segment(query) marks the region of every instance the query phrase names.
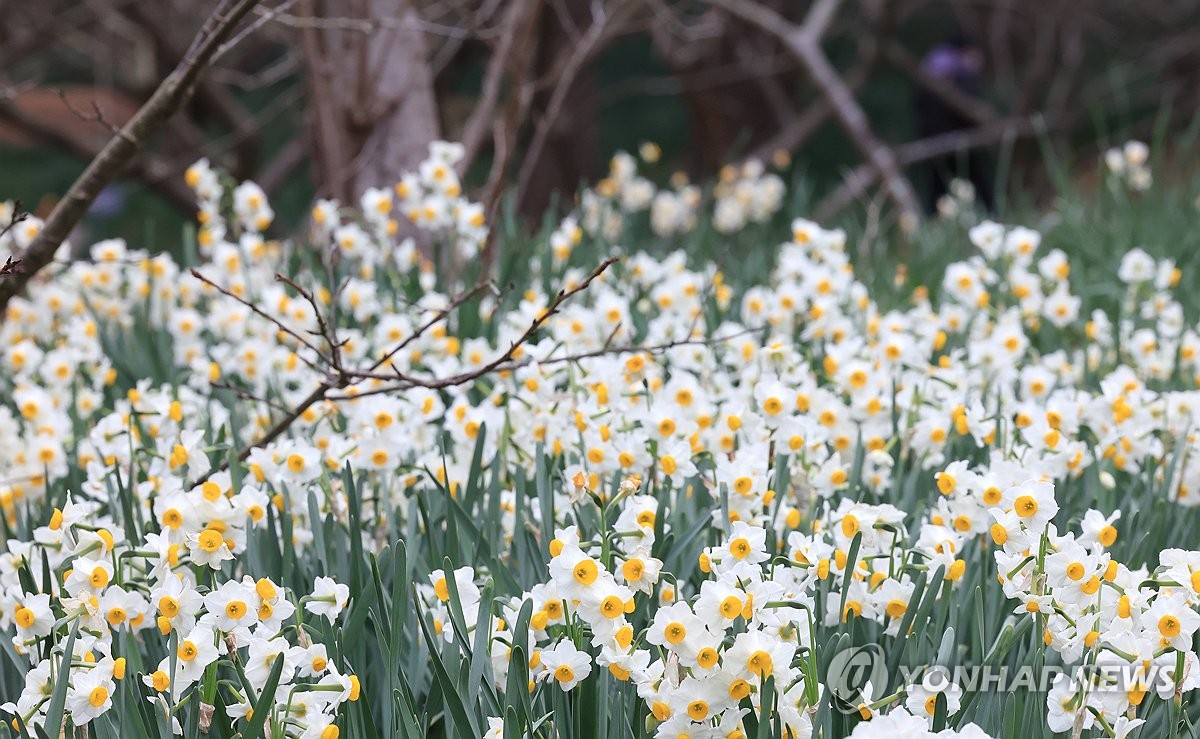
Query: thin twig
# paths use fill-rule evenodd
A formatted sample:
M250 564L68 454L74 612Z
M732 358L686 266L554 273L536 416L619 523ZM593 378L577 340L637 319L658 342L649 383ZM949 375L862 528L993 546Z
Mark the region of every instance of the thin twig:
M1065 121L1056 121L1048 124L1039 117L999 119L979 127L937 135L907 143L896 148L896 155L899 162L906 166L947 154L990 145L1008 138L1017 138L1029 136L1041 130L1064 127ZM878 180L878 172L869 166L861 166L846 174L842 183L834 192L824 198L813 210L815 219L823 221L829 220L864 194Z
M813 7L803 25L798 26L766 6L750 0L707 0L780 41L805 69L809 77L821 92L843 129L867 161L876 169L890 197L900 211L918 219L921 211L915 193L900 167L894 152L874 133L866 116L850 88L821 48L821 38L839 4L839 0L820 0Z
M424 334L437 323L444 319L454 310L483 290L493 285L489 282L481 281L468 290L462 292L451 301L446 307L442 309L433 317L416 329L414 333L400 341L397 345L383 355L369 367L367 371L374 371L389 361L398 353Z
M341 357L341 345L336 336L336 329L330 328L315 298L311 292L303 288L290 278L276 272L275 280L287 284L303 297L313 310L318 326L317 332L309 332L323 337L330 349L328 360L333 370L340 373L343 368ZM336 295L332 300L336 302Z
M498 358L479 368L445 378L435 379L428 379L404 375L397 370L393 375L370 371L347 371L346 376L357 379L369 379L398 380L410 387L421 387L435 389L461 385L488 374L511 360L518 348L528 341L537 330L571 297L583 291L609 267L619 259L612 256L603 262L581 282L569 290L560 290L548 307L536 316L522 335L512 342L508 350Z
M28 218L29 213L22 209L22 204L20 200L13 201L12 211L9 222L0 228L0 240L6 235L17 225Z
M213 389L226 390L232 392L239 398L265 404L274 410L282 412L290 412L291 408L269 399L265 397L259 396L245 389L229 383L218 382L212 384Z
M294 338L307 348L316 354L321 361L327 362L331 361L319 349L304 337L275 317L266 312L257 305L239 296L226 288L221 286L205 276L193 267L190 271L193 276L222 294L233 299L248 308L256 314L272 323L281 331ZM320 372L321 368L297 352L298 357L316 371Z
M557 357L537 358L530 357L512 361L492 368L492 372L507 372L534 364L542 366L576 362L604 356L618 356L628 354L658 354L676 348L688 346L712 346L730 341L737 338L762 331L762 326L740 330L723 336L698 339L692 338L676 340L655 345L634 345L610 346L612 335L603 347L595 350ZM435 389L439 386L419 383L415 385L402 382L370 389L366 391L327 396L327 400L336 402L349 401L369 396L399 392L416 386Z
M618 258L609 258L599 265L587 278L569 290L561 290L547 308L534 319L527 330L511 344L508 350L497 359L480 368L437 380L407 377L397 371L395 375L384 375L373 371L400 348L395 349L367 370L351 370L334 366L322 355L322 359L331 365L324 378L307 396L291 409L264 434L236 455L238 460L245 461L254 449L266 446L286 432L313 405L326 400L345 400L352 396L344 395L329 395L334 390L340 390L367 378L400 379L403 385L394 389L417 386L435 388L444 388L466 384L491 373L512 360L518 348L524 345L543 324L571 297L587 289ZM453 305L460 305L490 283L480 283L453 300ZM193 481L192 485L199 485L217 472L229 468L226 463ZM418 331L424 331L446 315L444 310ZM255 312L282 327L280 322L255 308ZM242 299L214 285L219 290L245 304ZM289 278L280 278L304 294ZM362 396L380 394L376 389L361 394ZM324 319L317 310L319 323L324 326ZM332 337L332 331L326 327L322 332ZM300 338L295 331L284 328L291 335ZM193 271L201 280L206 279Z

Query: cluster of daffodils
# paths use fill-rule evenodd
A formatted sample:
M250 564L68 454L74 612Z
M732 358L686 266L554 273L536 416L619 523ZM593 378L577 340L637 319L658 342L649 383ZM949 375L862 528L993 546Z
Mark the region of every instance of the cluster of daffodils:
M483 204L472 202L465 197L455 168L465 155L462 144L443 142L432 142L429 157L420 166L417 172L405 174L394 188L400 212L419 227L439 235L455 246L458 254L463 258L473 258L482 247L488 236ZM390 210L391 200L380 194L378 201L371 205L377 209ZM367 212L368 204L363 202L363 213Z
M16 258L29 246L40 232L44 224L42 220L32 215L20 213L17 209L17 204L12 201L0 201L0 231L4 232L0 237L0 264L11 257Z
M619 683L630 683L648 714L648 724L656 737L746 736L746 715L774 715L786 736L813 736L812 718L823 692L814 658L814 616L825 610L825 626L866 618L880 623L884 633L896 637L914 596L911 571L926 570L940 559L946 581L957 582L965 564L937 545L911 542L901 523L904 513L889 505L874 506L846 501L813 523L814 537L793 530L785 543L776 538L789 524L764 527L740 521L732 522L718 544L704 548L699 557L700 582L695 586L665 570L654 543L671 530L661 522L670 505L641 492L639 477L625 478L611 498L595 491L581 469L567 483L579 519L605 522L605 529L587 531L574 524L558 530L549 543L548 579L502 605L503 618L492 618L491 649L496 688L504 689L517 637L504 625L519 623L522 609L529 612L529 690L574 690L596 670L604 670ZM970 722L957 730L932 731L938 695L946 694L950 715L959 710L961 692L953 684L931 689L918 682L887 698L873 696L870 684L863 690L856 710L869 722L854 732L853 737L891 737L898 726L908 726L905 736L982 738L988 735ZM436 570L421 591L436 628L450 628L448 579L453 579L468 624L478 611L480 590L470 567L448 574ZM504 722L496 717L491 723L498 736ZM857 553L857 565L847 562L848 549ZM888 713L882 712L902 696L906 700ZM835 584L849 581L844 593ZM1007 495L1020 497L1017 485Z
M1120 258L1111 314L1072 291L1070 259L1029 228L978 222L965 235L974 250L900 306L880 306L855 275L843 233L797 217L762 285L733 285L712 265L690 265L685 252L628 254L561 305L555 296L584 282L598 259L647 210L654 232L678 237L707 216L701 191L682 181L660 191L625 154L530 257L531 282L520 291L460 302L398 225L402 217L469 254L487 238L481 210L464 198L454 170L462 149L442 142L395 189L365 192L355 209L324 200L313 208L310 231L319 248L268 237L274 215L261 190L198 163L187 174L200 208L200 280L171 257L104 240L11 302L0 335L0 510L6 523L0 567L0 623L29 667L8 710L19 723L45 722L57 686L68 680L67 717L78 725L102 716L138 649L136 689L178 717L218 700L233 721L247 721L282 656L271 712L294 735L330 738L364 668L330 647L329 625L354 595L331 579L325 540L340 530L371 554L401 535L420 557L414 575L436 648L486 643L495 689L507 691L518 651L539 701L612 679L633 693L657 736L737 736L752 715L769 713L796 738L817 730L830 699L814 655L838 631L902 641L922 589L938 609L976 582L1014 599L1013 624L1034 618L1063 660L1175 666L1174 678L1140 693L1172 699L1193 687L1196 583L1189 553L1165 553L1153 573L1111 560L1124 490L1185 515L1200 501L1200 334L1175 296L1181 270L1136 248ZM919 685L878 686L846 699L864 721L853 735L981 736L977 727L934 733L935 695ZM723 235L772 219L785 197L781 181L753 164L723 174L710 218ZM1049 721L1117 732L1147 712L1137 692L1116 699L1087 678L1056 688ZM430 501L463 520L496 518L487 561L442 568L444 532ZM281 549L304 564L305 581L271 579L258 569ZM531 550L550 558L539 582L516 582L493 568L527 565ZM493 478L486 509L470 491L481 467ZM951 716L961 709L958 694L945 695ZM520 485L545 471L552 485ZM1064 493L1090 486L1086 502ZM1082 535L1057 535L1079 521Z
M227 185L222 174L213 168L207 159L200 159L185 171L185 181L196 195L198 204L197 219L200 226L197 236L197 244L201 253L208 256L212 248L232 238L244 238L248 243L261 242L261 234L269 228L274 220L274 213L263 190L256 183L249 181L237 184L229 194L232 199L232 218L227 219L222 210Z
M1070 731L1073 727L1134 728L1142 722L1134 717L1149 693L1165 700L1176 700L1200 686L1200 660L1193 648L1193 636L1200 626L1200 552L1164 548L1153 573L1142 567L1132 569L1111 556L1108 550L1117 540L1120 509L1107 516L1089 509L1080 523L1080 531L1059 535L1052 521L1057 510L1050 482L1029 482L1013 490L1000 505L990 510L992 540L999 546L994 556L1005 594L1018 603L1014 612L1035 620L1046 646L1059 654L1066 664L1080 666L1060 676L1047 697L1048 725L1052 731Z
M9 541L0 564L0 628L12 631L11 648L30 663L21 694L0 708L10 715L13 727L46 727L47 713L60 683L65 680L65 716L76 726L85 726L113 708L117 681L125 680L133 650L139 651L135 661L149 664L141 678L147 698L161 696L177 732L182 732L175 714L187 701L223 702L229 717L246 721L255 706L301 728L306 736L336 738L339 706L358 697L358 678L339 669L324 643L314 643L304 619L336 622L350 595L346 586L318 577L310 594L302 598L268 578L238 577L223 564L245 551L245 536L222 522L235 517L226 491L210 481L186 512L203 523L187 526L182 511L172 506L162 514L166 523L159 532L146 533L133 542L100 502L70 497L28 541ZM221 674L239 677L239 683L224 682L218 693L199 696L197 683ZM271 678L277 686L273 696L261 693Z
M595 663L619 681L631 683L656 725L655 735L665 737L734 734L743 730L744 704L758 712L767 680L777 687L779 719L791 735L811 735L809 708L816 705L820 688L811 664L797 668L796 659L812 650L808 612L804 608L806 578L803 569L770 567L765 530L739 521L720 545L704 552L701 567L709 574L695 594L676 591L677 581L662 570L664 564L653 556L659 502L653 497L637 494L637 482L627 480L603 510L615 513L611 535L595 533L606 541L581 542L576 526L560 530L550 545L549 580L513 602L532 601L541 667L537 677L568 691L591 669L592 658L578 647L596 651ZM571 623L583 624L589 639L579 647L569 637ZM582 478L571 484L586 486Z
M716 201L714 206L713 225L718 232L726 234L738 232L751 223L764 223L780 209L786 190L783 180L778 175L767 171L761 161L750 159L739 167L728 166L721 171L719 182L714 191Z
M582 193L579 223L589 234L598 235L611 242L618 240L630 217L649 210L649 225L656 236L664 238L686 234L696 229L705 203L705 193L699 186L688 182L684 173L677 173L670 178L669 187L659 187L650 179L638 173L638 158L621 151L610 161L610 175ZM780 176L768 170L760 160L751 159L738 166L728 165L721 170L719 181L712 190L712 225L721 234L734 234L751 223L760 224L766 222L782 208L786 187ZM644 145L640 151L642 162L652 163L658 160L657 147Z
M971 181L957 178L950 180L947 193L939 197L936 203L937 215L943 219L952 220L970 216L976 201L976 193L974 185Z
M370 275L377 265L394 263L407 272L422 260L412 238L396 243L401 219L452 244L463 258L473 258L489 236L482 205L465 198L455 167L463 157L462 145L438 141L431 144L428 157L415 172L405 173L393 188L369 188L361 195L356 209L343 208L336 200L320 199L311 210L311 237L323 247L336 249L339 256L358 266L362 275ZM232 187L203 159L188 168L185 179L197 196L200 228L197 240L202 254L216 262L232 260L231 271L237 271L238 255L228 250L235 240L242 253L259 254L270 247L262 237L275 218L261 187L250 181ZM222 212L222 203L232 197L232 213Z
M1110 176L1115 181L1123 184L1134 191L1145 191L1151 186L1153 179L1148 163L1149 155L1149 147L1141 141L1130 140L1122 146L1110 148L1104 152L1103 160Z

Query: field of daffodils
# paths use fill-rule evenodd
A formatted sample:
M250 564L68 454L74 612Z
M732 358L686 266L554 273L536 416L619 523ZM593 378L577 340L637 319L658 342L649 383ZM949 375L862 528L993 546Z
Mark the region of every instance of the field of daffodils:
M615 157L610 175L581 193L571 214L530 239L488 223L454 176L460 147L438 142L419 170L353 204L320 201L288 240L261 190L197 162L186 175L198 201L198 222L178 256L111 239L91 245L84 260L62 259L9 307L0 330L0 737L436 737L881 738L1194 737L1200 615L1200 338L1183 269L1130 243L1112 244L1103 263L1043 245L1039 230L972 217L967 187L942 207L959 240L935 273L909 269L904 297L883 299L856 277L858 248L845 234L798 217L783 179L755 162L725 170L715 185L657 184L644 174L657 151ZM1134 198L1147 152L1133 144L1109 154L1110 186ZM771 266L756 277L719 269L697 243L738 243L734 263L752 253ZM40 225L31 217L0 238L0 258L29 244ZM504 280L475 279L496 249Z

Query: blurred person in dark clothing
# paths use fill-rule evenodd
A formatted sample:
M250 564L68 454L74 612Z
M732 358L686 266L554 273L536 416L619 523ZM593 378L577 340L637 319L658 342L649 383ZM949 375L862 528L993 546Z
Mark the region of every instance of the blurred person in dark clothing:
M936 213L939 199L950 192L950 182L956 178L968 181L974 186L977 201L990 212L994 204L992 173L988 158L982 150L972 150L947 154L928 160L922 167L926 181L925 206L928 213ZM982 96L982 77L983 55L979 47L963 35L957 34L949 40L936 46L926 54L921 63L922 69L930 76L950 83L966 95L977 98ZM934 94L922 89L915 100L920 136L926 138L972 128L973 122Z

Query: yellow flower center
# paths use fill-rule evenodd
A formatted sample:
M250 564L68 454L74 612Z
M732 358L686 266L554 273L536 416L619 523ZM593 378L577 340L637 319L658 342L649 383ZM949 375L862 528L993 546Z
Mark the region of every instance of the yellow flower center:
M730 595L723 599L719 607L721 614L726 618L731 620L737 617L741 612L743 606L741 601L737 596Z
M1176 637L1181 633L1181 623L1179 619L1172 615L1165 615L1158 621L1158 628L1163 637L1169 639Z
M1038 504L1036 499L1029 495L1022 495L1017 498L1015 502L1014 509L1018 516L1022 518L1028 518L1034 515L1038 512Z
M746 697L750 694L751 688L750 684L745 679L737 679L730 684L728 691L729 696L735 700L739 701Z
M198 543L201 549L208 553L212 553L218 550L224 542L221 532L212 528L208 528L198 536Z
M856 517L852 514L848 514L843 517L841 524L841 528L843 535L847 538L853 538L859 530L859 523Z
M211 502L217 501L222 495L222 491L219 485L212 481L205 481L201 487L201 491L204 498Z
M578 563L574 568L573 573L574 579L582 585L587 586L591 585L596 579L598 575L598 568L596 562L590 558L586 558Z
M671 622L665 627L664 634L666 641L672 645L676 645L682 642L686 636L687 632L686 627L682 624L678 622Z
M603 600L600 605L601 614L605 617L611 619L615 619L622 615L624 611L624 603L621 598L615 595L610 595Z
M1106 547L1111 547L1117 539L1118 533L1117 529L1113 526L1107 525L1099 531L1098 539L1101 544Z
M189 662L195 659L199 652L198 648L194 643L189 640L184 640L179 646L177 652L180 659L186 662Z
M170 596L163 596L158 603L158 609L160 613L168 618L173 618L179 613L180 607L179 601Z
M636 558L626 561L622 567L622 574L627 582L636 582L642 579L644 572L644 564L642 560Z
M751 654L747 662L747 666L750 671L760 676L764 676L772 670L773 664L770 654L764 650L759 650Z

